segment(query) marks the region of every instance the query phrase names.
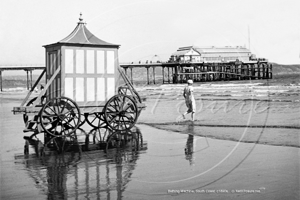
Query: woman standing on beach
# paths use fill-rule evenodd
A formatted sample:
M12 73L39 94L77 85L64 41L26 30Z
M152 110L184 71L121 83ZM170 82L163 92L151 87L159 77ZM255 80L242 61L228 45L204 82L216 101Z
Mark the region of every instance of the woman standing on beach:
M185 99L186 105L188 108L188 110L182 115L185 120L185 115L189 113L191 113L192 121L194 121L195 113L196 109L196 105L193 92L194 90L193 86L191 85L193 85L193 81L192 80L188 80L187 82L188 84L184 89L183 95Z

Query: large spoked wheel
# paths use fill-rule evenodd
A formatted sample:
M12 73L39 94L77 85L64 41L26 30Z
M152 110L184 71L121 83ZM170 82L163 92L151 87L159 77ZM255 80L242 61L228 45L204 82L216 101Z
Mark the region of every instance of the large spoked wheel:
M119 94L114 96L110 99L109 100L104 107L104 119L109 127L114 130L116 131L127 130L133 127L135 124L137 120L138 116L138 109L136 104L134 100L129 96L121 94Z
M43 107L41 111L40 112L40 119L41 125L45 132L46 133L51 135L55 137L63 137L72 135L80 125L80 120L81 116L79 108L75 102L70 99L66 97L59 97L51 99L43 106ZM44 120L44 119L48 119L49 120Z

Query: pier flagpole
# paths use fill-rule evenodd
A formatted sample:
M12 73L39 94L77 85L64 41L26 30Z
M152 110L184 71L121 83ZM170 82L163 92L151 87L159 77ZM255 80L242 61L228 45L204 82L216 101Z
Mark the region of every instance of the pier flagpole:
M248 24L248 46L249 50L251 50L250 43L250 28Z

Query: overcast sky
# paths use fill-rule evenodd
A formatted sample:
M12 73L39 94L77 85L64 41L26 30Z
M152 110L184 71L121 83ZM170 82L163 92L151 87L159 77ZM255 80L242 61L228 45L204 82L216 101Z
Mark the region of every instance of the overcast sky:
M179 47L192 45L199 46L245 46L249 48L249 32L250 34L250 50L258 57L266 58L271 62L282 64L300 64L300 0L168 0L55 0L48 1L36 0L0 0L0 65L29 64L45 64L45 51L42 45L54 43L64 38L71 33L77 24L80 12L90 31L99 38L110 43L120 44L119 57L120 62L142 61L155 59L167 60Z

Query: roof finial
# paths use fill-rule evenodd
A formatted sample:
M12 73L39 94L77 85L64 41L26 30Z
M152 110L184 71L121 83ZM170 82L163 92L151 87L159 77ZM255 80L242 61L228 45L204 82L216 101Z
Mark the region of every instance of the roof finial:
M77 23L84 23L82 22L83 20L81 11L80 13L79 22Z

